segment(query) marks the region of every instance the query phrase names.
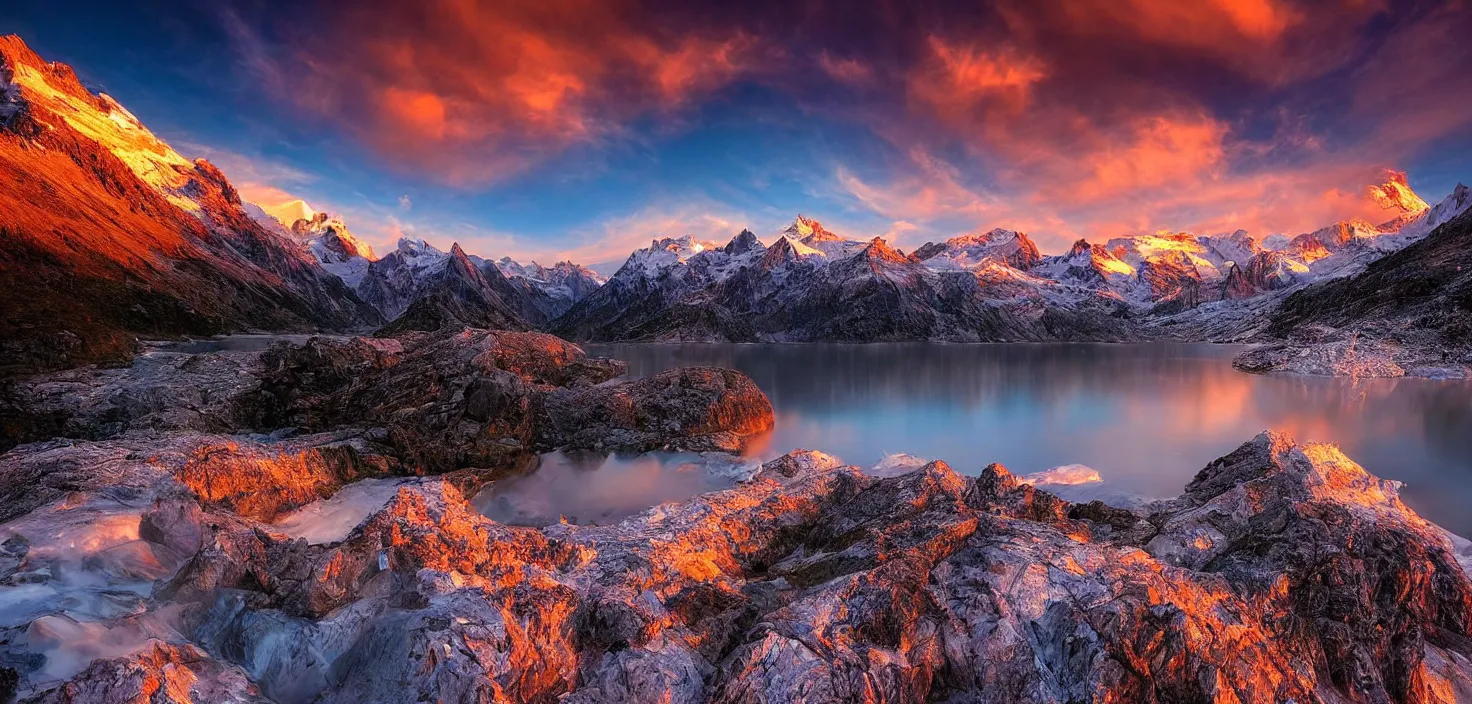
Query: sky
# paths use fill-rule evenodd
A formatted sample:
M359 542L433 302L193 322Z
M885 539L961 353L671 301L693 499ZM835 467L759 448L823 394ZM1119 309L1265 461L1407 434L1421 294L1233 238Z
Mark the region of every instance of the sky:
M17 33L44 58L71 64L89 86L112 95L181 153L214 161L247 199L270 206L295 197L344 216L353 231L383 252L404 234L487 257L614 262L655 237L687 235L724 242L744 227L768 237L802 213L851 238L882 236L905 250L973 230L1001 227L1026 231L1045 253L1063 251L1073 242L1161 230L1298 234L1345 218L1390 219L1365 193L1389 169L1407 172L1411 187L1433 204L1472 174L1472 5L1462 0L1322 0L1014 0L959 2L517 0L388 2L139 1L45 3L23 0L0 7L0 33Z

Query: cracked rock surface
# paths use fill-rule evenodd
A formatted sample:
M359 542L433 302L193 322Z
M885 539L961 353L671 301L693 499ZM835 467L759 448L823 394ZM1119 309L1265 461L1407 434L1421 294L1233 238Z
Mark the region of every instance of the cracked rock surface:
M1472 700L1472 587L1447 534L1403 505L1394 484L1371 476L1335 448L1265 432L1203 469L1178 497L1130 509L1064 501L992 464L970 477L937 460L903 474L875 477L814 450L785 454L731 488L657 506L612 525L509 526L480 515L466 498L516 456L545 446L726 449L770 424L770 405L745 376L719 370L685 369L635 382L611 380L621 370L544 334L469 331L396 340L329 339L221 359L147 358L141 376L112 371L37 379L8 391L13 407L46 408L48 428L77 430L77 437L26 442L0 456L0 614L0 686L27 701L62 702L1069 702L1451 702ZM371 484L384 492L328 539L298 538L281 520L296 510ZM47 391L52 383L74 384L99 403L66 405L72 395Z

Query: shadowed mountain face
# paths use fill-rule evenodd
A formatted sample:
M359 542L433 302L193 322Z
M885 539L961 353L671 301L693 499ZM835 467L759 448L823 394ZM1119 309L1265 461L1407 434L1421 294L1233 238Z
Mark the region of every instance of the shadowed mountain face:
M134 337L216 333L251 328L288 330L356 328L377 324L382 318L293 244L271 233L245 213L237 193L218 170L205 161L189 162L157 139L111 98L87 92L67 65L45 63L15 36L0 39L0 200L0 374L97 362L122 362L132 357Z
M1415 243L1369 264L1361 274L1313 285L1293 293L1272 313L1263 336L1272 343L1248 353L1238 360L1238 367L1250 371L1288 371L1373 376L1461 376L1472 361L1472 212L1463 212ZM1472 202L1472 191L1461 185L1449 200L1463 210Z
M432 272L417 280L408 308L379 333L383 335L394 335L412 331L430 331L469 327L506 330L527 330L527 324L507 301L523 301L507 279L493 266L476 266L457 243L442 263L437 264Z
M1365 271L1357 275L1312 286L1290 296L1274 314L1268 333L1284 337L1307 325L1372 328L1386 335L1398 330L1441 331L1448 346L1464 346L1472 341L1472 213L1466 213L1440 227L1422 240L1370 264ZM1468 199L1467 189L1461 189L1462 197Z

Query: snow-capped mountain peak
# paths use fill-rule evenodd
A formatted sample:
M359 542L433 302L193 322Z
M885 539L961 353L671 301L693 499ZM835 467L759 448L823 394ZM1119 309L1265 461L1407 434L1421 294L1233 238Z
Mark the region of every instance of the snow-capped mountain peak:
M1428 209L1429 205L1408 186L1406 172L1387 170L1386 174L1387 178L1383 184L1368 186L1368 193L1382 208L1395 211L1401 216L1414 216Z
M298 220L313 220L318 213L302 199L295 199L273 206L260 206L264 212L274 218L284 226L291 229Z
M495 265L502 274L509 277L517 277L532 280L543 280L542 267L534 261L529 264L523 264L514 260L508 256L495 261Z
M915 251L915 257L934 270L968 270L975 269L988 261L1001 261L1020 270L1028 270L1041 260L1041 254L1035 244L1023 233L1002 228L995 228L987 231L977 231L956 236L941 243L927 243Z
M719 248L712 243L696 241L692 235L687 234L676 238L663 238L653 239L649 248L634 250L614 277L641 277L652 279L704 252Z
M1459 182L1453 192L1434 206L1428 207L1400 226L1396 234L1398 239L1404 239L1407 244L1428 234L1437 227L1451 220L1472 207L1472 190Z
M325 269L339 278L350 288L356 289L368 269L368 265L378 259L371 246L354 236L341 217L324 212L318 212L302 200L295 200L269 207L249 202L242 203L245 212L260 225L273 233L302 247Z
M825 229L821 223L816 220L799 214L793 222L778 232L778 237L789 239L795 243L800 243L807 249L819 251L829 260L851 256L862 250L868 243L867 241L851 240Z
M794 221L782 230L782 234L786 235L793 239L800 239L815 235L824 236L830 236L818 221L806 217L799 213Z
M765 245L750 230L744 229L725 246L721 249L729 255L741 255L756 249L765 249Z
M450 254L436 248L423 239L404 236L397 241L395 251L403 263L417 267L429 266L440 262Z

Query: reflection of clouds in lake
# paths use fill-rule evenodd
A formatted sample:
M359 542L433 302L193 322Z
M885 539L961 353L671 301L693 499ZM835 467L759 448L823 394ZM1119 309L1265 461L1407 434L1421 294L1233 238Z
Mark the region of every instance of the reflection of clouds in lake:
M691 363L737 368L751 375L774 403L779 421L763 450L776 454L799 446L831 453L859 466L872 466L890 452L944 459L959 471L974 474L994 460L1022 474L1078 462L1097 468L1110 488L1137 495L1175 496L1200 468L1265 429L1282 430L1304 441L1333 441L1372 472L1407 482L1406 500L1435 520L1472 533L1472 517L1459 507L1472 500L1472 384L1411 379L1360 380L1253 376L1231 369L1230 360L1241 347L1204 345L973 345L916 343L863 345L588 345L591 354L609 354L629 362L633 377Z
M690 453L654 453L630 457L551 453L541 457L536 470L496 482L476 495L472 502L480 512L499 522L522 525L546 525L564 519L570 522L608 524L662 503L682 500L704 492L726 488L751 471L748 461L721 455L701 455Z

